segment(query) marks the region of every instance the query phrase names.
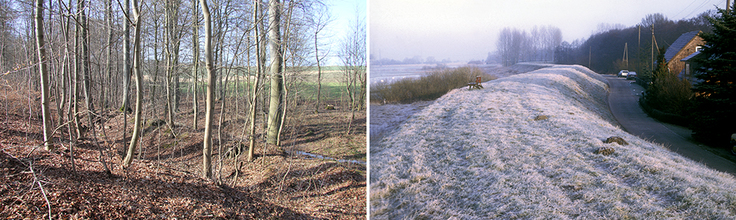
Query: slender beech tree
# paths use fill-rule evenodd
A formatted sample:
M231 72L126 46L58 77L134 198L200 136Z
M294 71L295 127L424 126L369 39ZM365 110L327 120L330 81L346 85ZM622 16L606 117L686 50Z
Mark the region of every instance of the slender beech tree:
M105 0L105 17L107 28L107 55L105 68L106 68L105 72L107 73L107 77L106 81L109 83L106 89L108 95L103 95L102 91L100 93L103 98L101 101L101 105L103 109L109 107L109 103L108 96L109 94L113 94L112 90L112 82L110 81L112 78L112 70L113 38L114 37L113 33L112 10L112 0Z
M198 100L197 96L198 92L197 89L198 79L199 57L200 57L199 50L199 29L198 4L196 1L192 1L193 14L192 23L192 32L193 30L192 40L193 50L192 48L193 56L193 66L192 70L193 82L193 94L192 98L193 116L193 129L197 131L198 123L197 125L198 117Z
M205 129L203 145L203 178L212 178L212 131L213 127L212 125L213 115L214 95L215 89L214 85L216 77L215 76L215 72L213 64L213 58L211 16L206 0L200 0L205 26L205 63L208 75L208 81L206 95L205 124Z
M166 60L166 73L167 79L166 83L167 118L167 123L173 127L174 123L174 118L176 114L179 100L178 89L179 91L179 77L177 69L178 68L181 33L178 21L179 21L179 12L181 1L179 0L165 0L165 11L166 39L165 37L166 44L165 48Z
M39 61L39 69L41 81L42 93L41 101L42 107L44 142L44 146L46 150L53 150L53 140L51 130L51 120L52 122L51 114L49 110L49 79L46 60L47 60L44 42L43 7L43 0L36 0L35 28L37 45L37 50Z
M322 54L319 53L319 45L318 41L320 32L332 21L330 14L326 7L322 4L318 4L316 9L316 13L312 16L311 21L312 25L314 25L313 34L314 42L315 58L318 72L317 89L317 102L315 106L315 113L318 113L321 101L322 73L321 65L321 61L328 55L329 51L325 52Z
M131 164L138 140L140 136L143 99L142 91L143 89L142 80L143 82L141 63L143 58L141 56L141 37L142 21L141 12L137 2L137 0L133 0L133 17L135 21L135 32L134 45L133 67L136 78L136 100L134 127L131 140L123 163L123 167L127 167Z
M92 129L93 123L93 108L91 100L92 98L91 94L90 81L89 49L88 33L88 29L86 11L86 0L78 0L79 21L81 25L81 58L81 69L83 80L83 89L85 101L85 106L87 109L87 115L89 124L89 128Z
M358 85L358 81L362 81L365 77L366 71L365 47L366 41L365 26L360 17L356 17L354 27L351 27L351 31L343 43L341 53L341 57L344 67L345 80L347 84L346 91L350 99L349 108L351 112L351 117L348 125L346 134L350 134L352 123L355 119L355 111L361 107L355 104L358 102L356 95L361 96L364 91L365 84Z
M122 105L120 110L123 114L123 126L122 139L124 143L127 127L127 117L128 109L130 109L129 96L129 87L131 75L130 60L130 24L131 20L129 20L130 10L130 0L125 0L124 12L123 21L124 26L123 31L123 40L123 80Z
M278 137L281 118L281 110L283 99L282 93L283 89L282 60L281 36L280 31L280 20L281 4L279 0L269 0L269 7L268 11L269 15L269 29L268 35L271 64L270 68L271 82L270 98L268 120L267 143L272 144L276 144L278 141Z
M260 18L260 0L254 0L253 13L253 21L255 33L256 53L256 78L253 87L253 91L251 99L250 115L249 136L248 134L249 142L249 148L247 158L249 162L253 161L255 144L255 139L257 108L259 90L261 77L262 77L263 63L261 57L261 51L263 48L261 47L262 35L263 34L259 26L262 26L262 22L259 22Z

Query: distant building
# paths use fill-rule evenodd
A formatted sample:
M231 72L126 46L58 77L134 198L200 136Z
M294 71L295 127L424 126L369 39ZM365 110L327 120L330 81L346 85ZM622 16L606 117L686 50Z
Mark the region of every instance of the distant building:
M698 52L705 42L699 35L702 31L692 31L683 34L672 43L665 53L664 57L668 63L668 68L671 74L676 74L683 75L682 72L686 70L686 62L683 61L683 59L688 57L694 53Z

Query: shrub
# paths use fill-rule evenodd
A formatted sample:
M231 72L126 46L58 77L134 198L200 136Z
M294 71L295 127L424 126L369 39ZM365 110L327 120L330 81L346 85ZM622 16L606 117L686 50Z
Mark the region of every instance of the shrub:
M657 58L658 62L657 66L652 74L652 83L648 86L645 98L646 104L653 108L664 112L681 115L688 113L687 111L691 104L690 99L692 97L691 84L688 80L681 80L674 74L669 72L666 61L664 58L665 49L661 48Z
M407 103L424 100L432 100L440 97L451 90L465 86L470 82L474 82L476 76L481 76L483 80L492 80L497 78L476 67L461 67L450 69L438 69L432 71L428 74L418 78L407 78L389 83L377 83L371 86L371 102L403 103Z
M648 105L655 109L668 113L680 115L686 115L691 105L690 99L693 94L691 90L691 83L687 80L681 80L673 74L664 74L663 76L657 77L648 91L646 99Z

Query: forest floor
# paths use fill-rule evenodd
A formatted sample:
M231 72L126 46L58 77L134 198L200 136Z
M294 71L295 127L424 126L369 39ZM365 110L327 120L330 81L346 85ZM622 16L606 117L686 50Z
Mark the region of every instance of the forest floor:
M204 113L200 111L197 129L193 129L191 105L181 104L182 113L177 114L175 126L170 127L152 120L146 120L139 153L130 167L122 170L121 165L132 131L132 114L127 115L127 130L123 132L123 114L112 110L101 113L93 134L89 128L85 136L71 149L66 127L55 133L56 151L46 151L41 147L43 138L41 119L34 106L28 107L28 98L6 94L0 113L0 219L38 219L42 218L83 219L116 219L120 218L147 219L191 219L195 218L244 219L364 219L366 215L366 111L356 113L356 118L351 124L351 133L346 134L350 120L350 112L341 110L326 110L316 114L306 108L297 110L288 117L282 139L281 147L263 144L262 134L258 136L254 162L245 162L245 153L233 156L228 151L242 151L247 148L247 140L243 127L248 123L245 115L226 113L223 118L221 139L218 131L219 123L215 120L213 136L213 179L202 178L202 148L204 128ZM305 152L335 159L315 159L295 153ZM259 116L258 135L262 133L262 116ZM111 169L110 175L105 170L103 161ZM219 101L214 116L219 117ZM337 161L337 159L355 161L359 163ZM34 109L30 117L27 109ZM152 107L145 115L151 115Z

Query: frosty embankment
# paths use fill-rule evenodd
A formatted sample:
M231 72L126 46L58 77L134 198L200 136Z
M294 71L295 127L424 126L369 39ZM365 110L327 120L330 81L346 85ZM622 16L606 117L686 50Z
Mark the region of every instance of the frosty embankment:
M404 122L390 135L371 145L370 212L373 219L435 218L440 219L536 218L656 218L736 218L736 180L732 175L715 171L657 145L627 133L617 127L606 103L608 88L603 77L581 66L555 66L484 83L481 90L456 89L437 100ZM612 136L622 137L629 145L602 142ZM603 147L614 148L614 153L607 155L595 153Z

